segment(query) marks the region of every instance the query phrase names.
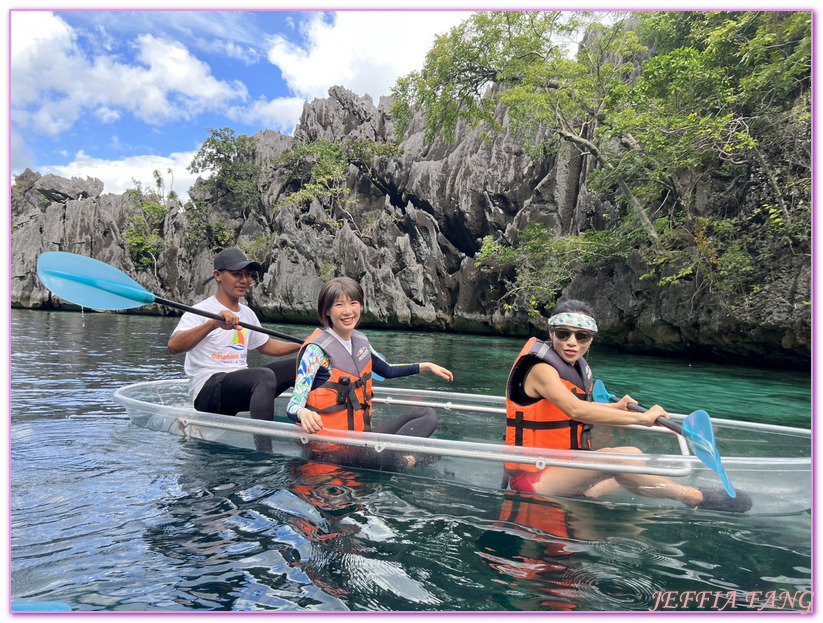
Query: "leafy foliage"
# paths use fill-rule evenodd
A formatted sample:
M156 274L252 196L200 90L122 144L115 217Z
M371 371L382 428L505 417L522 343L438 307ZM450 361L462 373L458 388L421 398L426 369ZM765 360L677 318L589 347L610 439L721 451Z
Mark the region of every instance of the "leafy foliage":
M498 267L502 271L514 270L515 280L507 284L507 290L503 300L503 308L524 307L530 315L536 316L552 307L562 291L571 281L580 265L596 263L610 258L627 257L635 245L637 236L620 228L602 232L591 230L579 235L569 236L555 236L539 223L530 223L520 233L520 239L517 245L505 245L489 236L485 236L476 264L482 266Z
M218 250L234 246L235 234L229 227L222 223L214 221L211 208L208 202L194 200L186 203L185 212L187 225L185 235L187 241L196 244L205 243L210 250Z
M424 68L399 79L392 92L394 100L392 111L398 134L408 130L414 107L425 111L426 125L425 138L428 143L442 133L445 142L452 143L458 123L462 122L474 129L482 127L493 132L501 128L495 114L496 100L490 96L496 85L523 86L517 96L528 99L526 105L545 103L543 98L529 99L527 93L530 87L542 95L560 85L569 86L574 76L567 70L574 69L566 58L563 43L580 27L582 14L566 15L559 11L533 12L492 11L476 13L445 35L438 36L427 56Z
M133 203L136 213L128 216L129 225L123 233L131 259L138 270L146 270L152 266L156 277L157 262L158 256L165 248L167 244L163 235L163 227L168 210L165 206L158 202L163 199L156 193L144 191L140 182L133 180L135 187L126 191L125 196Z
M611 25L599 14L588 12L535 11L479 12L437 41L427 56L425 69L401 79L393 92L395 103L392 110L399 133L407 130L413 108L422 109L426 125L425 138L430 141L440 133L449 142L459 122L489 131L500 130L493 112L499 104L510 112L514 124L526 133L526 141L534 155L556 153L560 140L570 142L581 151L592 155L600 166L612 175L612 185L617 186L651 240L658 237L643 206L635 197L627 181L603 142L608 136L599 129L605 118L607 99L615 87L621 86L634 69L633 56L643 51L636 38L626 27L622 13L606 14L613 18ZM570 54L570 47L582 31L594 33L588 44L581 47L576 61Z
M291 178L291 188L273 207L276 211L284 202L296 205L308 205L315 201L326 208L332 220L343 216L359 236L368 238L367 227L360 227L352 211L354 201L348 198L350 191L346 182L349 166L356 166L367 175L373 184L380 186L381 182L376 173L376 164L399 155L400 149L395 145L359 139L348 139L344 141L323 140L298 142L292 150L279 158L278 165L289 171Z
M253 160L257 142L255 138L236 134L231 128L225 127L220 129L209 128L210 135L204 141L187 169L192 173L199 173L211 170L214 174L205 181L206 185L216 194L225 196L226 207L246 217L254 210L258 208L261 202L261 194L257 184L261 169Z
M452 140L459 123L491 133L500 130L498 109L506 109L534 158L553 154L566 141L592 162L585 186L602 199L622 198L629 217L616 227L644 233L634 237L652 269L649 275L663 287L686 280L727 293L756 290L754 259L771 260L786 246L804 253L808 248L811 165L810 89L811 85L811 12L715 11L603 12L479 12L435 42L422 69L399 80L393 92L396 127L401 134L409 129L415 109L423 113L426 140ZM529 291L545 298L570 279L578 259L580 237L563 231L564 241L555 239L555 233L526 228L509 254L488 240L481 257L500 266L517 258L517 278L508 293L511 299ZM724 197L709 205L696 193L716 181L746 183L757 192ZM568 43L581 40L575 55Z
M300 142L294 148L279 159L278 164L287 169L290 173L294 190L288 193L282 201L298 204L306 204L318 199L326 205L339 205L347 193L345 178L349 163L344 154L342 146L339 142L324 139L312 142Z

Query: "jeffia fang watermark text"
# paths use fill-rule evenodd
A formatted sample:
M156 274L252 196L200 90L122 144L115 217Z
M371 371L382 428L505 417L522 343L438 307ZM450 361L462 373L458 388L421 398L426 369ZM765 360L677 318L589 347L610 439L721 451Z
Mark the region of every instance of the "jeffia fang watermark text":
M710 610L719 611L738 610L742 608L760 611L765 610L774 610L797 611L806 614L811 611L813 591L750 591L746 592L736 591L658 591L653 594L653 602L650 611L684 610Z

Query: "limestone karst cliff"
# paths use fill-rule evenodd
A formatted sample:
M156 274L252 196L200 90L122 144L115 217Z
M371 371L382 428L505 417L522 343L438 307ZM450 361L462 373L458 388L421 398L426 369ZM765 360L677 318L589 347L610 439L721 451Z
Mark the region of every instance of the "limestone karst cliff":
M505 131L486 142L476 133L464 131L453 145L424 143L420 126L413 124L402 143L402 155L368 174L352 165L347 176L350 218L340 218L318 203L305 207L283 204L275 211L269 210L291 182L275 162L298 140L362 138L382 143L394 138L388 99L375 106L372 101L335 86L327 99L308 102L293 137L270 131L258 133L255 161L263 171L258 187L262 199L260 209L241 212L224 209L219 196L210 196L196 185L189 194L209 206L210 219L227 227L237 245L254 248L255 257L270 266L247 300L265 321L314 322L316 296L324 277L345 274L361 281L368 300L366 322L372 326L521 335L544 332L545 318L499 307L501 274L476 267L476 256L485 235L513 240L525 224L537 221L562 234L597 225L601 214L620 211L620 205L598 202L586 192L581 156L570 149L538 162L527 156L521 140ZM766 363L807 365L811 355L811 255L787 254L778 265L762 266L761 286L732 305L715 293L682 284L662 288L640 277L648 271L638 255L604 265L582 266L564 294L590 301L596 309L603 342L632 350L698 356L708 355ZM136 270L122 237L134 206L125 195L104 194L99 180L65 179L28 171L17 177L11 191L11 305L28 308L71 308L55 298L40 284L35 272L36 259L43 251L60 250L91 256L125 271L157 295L190 304L213 292L204 282L211 273L213 250L207 240L193 239L188 213L178 205L171 209L162 228L167 242L154 270ZM148 308L140 311L173 312Z

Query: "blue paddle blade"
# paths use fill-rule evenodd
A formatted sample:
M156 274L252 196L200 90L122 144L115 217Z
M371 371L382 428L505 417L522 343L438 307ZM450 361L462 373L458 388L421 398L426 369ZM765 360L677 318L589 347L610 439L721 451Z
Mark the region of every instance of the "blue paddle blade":
M594 401L600 403L610 403L614 395L609 393L606 389L604 384L602 380L597 379L594 384L592 392L592 396Z
M736 493L726 472L721 463L710 418L707 412L703 410L696 410L684 419L682 427L682 434L689 442L696 457L718 474L726 491L732 498L736 497Z
M153 303L156 297L123 272L109 265L89 257L65 252L47 252L40 255L37 262L37 274L43 284L54 294L67 301L83 307L100 310L122 310L141 306Z

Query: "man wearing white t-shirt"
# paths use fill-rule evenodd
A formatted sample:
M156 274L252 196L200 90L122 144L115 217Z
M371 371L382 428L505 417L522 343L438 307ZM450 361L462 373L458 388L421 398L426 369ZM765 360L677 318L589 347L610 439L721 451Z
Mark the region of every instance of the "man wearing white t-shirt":
M224 322L185 312L168 342L168 349L173 354L185 353L185 371L189 379L189 391L197 410L232 415L248 410L253 419L273 421L275 397L294 384L296 369L296 358L281 359L260 367L249 368L247 364L248 349L252 348L265 355L278 356L294 353L300 348L299 344L275 340L260 332L247 330L239 324L261 326L253 311L239 302L252 283L251 272L263 270L260 264L249 260L239 249L232 248L221 251L215 258L213 276L218 286L217 294L193 306L221 316ZM270 448L270 439L262 440L255 438L259 449Z

